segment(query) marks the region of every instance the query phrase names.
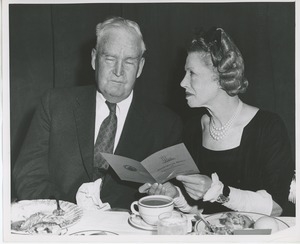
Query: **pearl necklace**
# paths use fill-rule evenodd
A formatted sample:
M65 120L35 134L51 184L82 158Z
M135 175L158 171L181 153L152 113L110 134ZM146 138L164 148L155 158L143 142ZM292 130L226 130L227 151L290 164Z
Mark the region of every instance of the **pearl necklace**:
M237 117L241 111L242 107L243 104L241 100L239 100L239 103L235 112L233 115L224 126L220 127L216 127L212 116L211 116L209 124L209 128L210 134L213 139L217 141L221 140L226 136L229 129L232 125L234 121Z

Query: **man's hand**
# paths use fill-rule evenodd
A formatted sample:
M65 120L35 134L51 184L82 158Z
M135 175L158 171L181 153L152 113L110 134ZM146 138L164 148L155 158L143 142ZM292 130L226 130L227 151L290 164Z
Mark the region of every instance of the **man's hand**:
M190 196L192 198L196 200L202 199L204 195L210 187L212 182L211 178L205 175L198 174L194 174L192 175L180 175L176 177L177 180L182 181L183 184L187 192Z
M163 195L168 196L172 198L175 198L179 196L179 193L175 186L171 183L169 182L167 182L163 184L155 183L151 185L152 184L147 183L143 185L139 188L139 192L142 193L146 193L146 192L150 195Z

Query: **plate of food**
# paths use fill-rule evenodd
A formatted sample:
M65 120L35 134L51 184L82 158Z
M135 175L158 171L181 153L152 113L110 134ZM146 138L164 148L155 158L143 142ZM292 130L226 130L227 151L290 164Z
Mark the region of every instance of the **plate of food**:
M76 204L64 201L59 201L61 209L63 210L63 215L58 215L53 212L57 207L56 200L42 199L38 200L23 200L18 202L12 203L11 208L11 232L17 234L47 234L62 235L66 233L68 227L74 224L79 221L82 216L83 212L81 208L76 205Z
M194 227L194 232L202 234L224 235L253 234L270 234L290 227L283 221L277 218L262 214L255 213L249 212L223 212L221 213L213 214L205 218L211 225L213 232L209 231L209 229L202 220L197 221Z

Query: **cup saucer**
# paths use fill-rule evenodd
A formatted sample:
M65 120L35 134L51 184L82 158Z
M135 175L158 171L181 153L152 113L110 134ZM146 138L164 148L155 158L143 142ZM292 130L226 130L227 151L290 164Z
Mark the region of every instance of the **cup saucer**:
M149 230L153 231L157 230L157 226L155 225L151 225L145 222L140 215L139 215L134 214L130 215L128 220L131 225L137 228L145 230Z

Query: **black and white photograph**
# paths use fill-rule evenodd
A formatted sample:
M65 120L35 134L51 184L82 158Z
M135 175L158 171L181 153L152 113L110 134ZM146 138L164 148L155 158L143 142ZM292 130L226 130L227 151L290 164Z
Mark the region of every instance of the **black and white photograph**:
M297 157L297 28L298 1L106 1L2 0L2 88L2 202L2 233L4 242L177 242L298 242L300 238L296 199ZM146 173L137 175L137 169L142 169Z

